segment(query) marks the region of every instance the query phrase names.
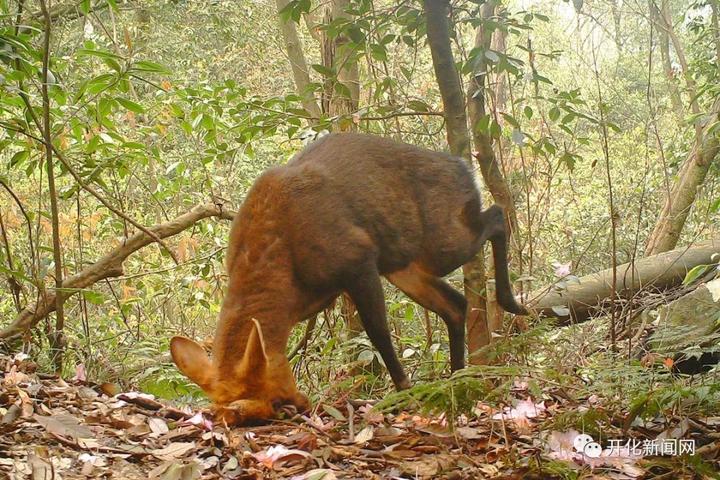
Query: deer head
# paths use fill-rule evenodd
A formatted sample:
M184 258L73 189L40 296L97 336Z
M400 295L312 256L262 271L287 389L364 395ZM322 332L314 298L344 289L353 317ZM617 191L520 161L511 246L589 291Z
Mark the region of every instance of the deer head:
M291 405L302 411L310 407L306 397L298 391L289 363L283 352L269 355L267 350L260 323L253 318L249 336L244 352L238 352L237 361L224 365L217 365L210 359L201 345L190 339L178 336L171 338L171 354L174 362L181 372L198 385L214 403L212 409L217 417L228 424L235 425L249 424L275 417L282 406Z

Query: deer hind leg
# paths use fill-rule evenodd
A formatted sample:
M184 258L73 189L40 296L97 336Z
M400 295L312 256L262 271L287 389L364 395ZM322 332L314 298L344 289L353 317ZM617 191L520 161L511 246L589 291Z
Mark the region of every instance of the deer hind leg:
M386 275L387 279L401 290L415 302L439 315L447 325L450 347L451 366L452 372L465 367L465 315L467 303L465 297L440 278L426 272L418 264L412 264L405 269Z
M395 385L398 390L409 388L411 385L396 354L391 338L387 323L383 289L377 266L373 263L368 263L357 268L350 281L346 281L345 290L355 304L365 330L372 343L381 355Z

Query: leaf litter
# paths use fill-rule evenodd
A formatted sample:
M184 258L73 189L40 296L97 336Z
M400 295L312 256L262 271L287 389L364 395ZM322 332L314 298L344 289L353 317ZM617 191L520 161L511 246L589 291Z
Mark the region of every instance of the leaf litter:
M667 457L642 455L627 448L609 449L598 446L596 454L588 455L592 438L575 430L559 431L543 428L543 423L562 411L579 405L561 405L554 400L529 398L523 388L518 388L515 404L500 410L478 401L472 419L462 415L450 422L445 415L427 416L407 412L382 413L363 402L322 404L313 413L256 427L230 428L214 423L208 411L172 406L141 392L114 393L106 388L86 381L83 367L78 367L72 381L36 373L37 366L26 358L0 356L0 478L21 479L121 478L130 480L257 479L271 478L301 480L372 479L580 478L611 479L650 478ZM699 421L683 419L670 428L643 428L644 437L662 440L678 435L702 442L703 461L717 472L720 458L720 418L714 417ZM591 398L583 408L587 408L598 401Z

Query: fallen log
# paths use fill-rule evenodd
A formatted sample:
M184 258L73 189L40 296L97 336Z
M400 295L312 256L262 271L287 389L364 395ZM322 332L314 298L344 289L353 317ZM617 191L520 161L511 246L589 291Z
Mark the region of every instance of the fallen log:
M651 256L617 266L617 297L626 299L646 288L662 289L680 285L689 270L698 265L711 263L711 255L720 252L720 237L711 240ZM557 317L560 324L585 321L598 311L603 301L613 297L612 279L613 269L607 269L602 271L580 277L578 282L568 282L565 289L557 289L555 285L534 291L527 296L527 303L537 314L547 317Z
M81 290L90 286L103 279L121 276L123 272L123 263L128 256L143 247L155 242L151 236L144 232L138 232L126 239L121 245L79 272L64 279L63 284L63 301ZM56 292L40 292L38 303L28 306L22 310L9 325L0 330L0 340L17 336L32 328L41 320L56 309ZM204 218L215 217L231 219L233 214L224 210L220 204L202 204L194 207L187 212L167 222L153 226L148 229L160 238L166 238L177 234L185 230Z

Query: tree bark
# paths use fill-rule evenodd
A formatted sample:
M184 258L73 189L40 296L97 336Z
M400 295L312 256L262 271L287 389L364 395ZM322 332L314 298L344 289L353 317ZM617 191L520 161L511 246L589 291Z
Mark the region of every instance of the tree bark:
M326 79L323 98L323 110L334 117L343 117L336 127L339 131L356 130L356 125L348 115L358 109L360 92L359 71L357 61L355 57L356 53L350 48L348 36L341 32L335 38L331 38L325 33L322 38L322 50L323 64L336 72L336 77ZM337 19L346 19L350 16L345 12L349 5L349 0L333 0L326 11L324 23L328 24Z
M48 81L50 56L50 41L52 26L52 21L46 0L41 0L40 5L44 21L41 79L42 117L42 126L41 131L44 144L48 186L48 193L50 201L51 212L53 256L55 283L55 292L63 291L63 257L59 231L59 217L58 198L55 181L55 173L53 155L53 144L51 110ZM64 327L65 319L63 303L57 295L55 304L56 316L55 329L50 340L51 360L58 374L62 369L62 361L65 341L64 336Z
M450 41L450 31L448 19L449 2L445 0L425 0L424 6L427 25L427 34L436 78L442 98L448 144L452 153L467 160L472 165L470 154L470 139L468 134L465 98L462 89L459 75L456 69ZM473 363L484 363L484 359L477 355L471 355L491 341L487 323L485 298L482 293L485 285L485 277L484 260L481 252L470 262L463 266L465 296L468 302L466 318L468 349Z
M710 0L710 4L712 11L711 21L714 41L715 45L716 62L720 62L720 0Z
M470 140L468 134L467 119L465 107L465 98L455 63L450 41L450 31L448 19L449 2L445 0L425 0L425 7L427 22L427 34L436 78L442 99L446 124L447 140L452 154L466 159L470 159Z
M488 65L485 56L480 54L473 68L473 73L468 85L468 106L473 142L475 150L474 156L478 162L483 179L495 202L505 210L506 227L509 233L508 240L517 233L517 216L512 194L498 164L491 136L479 128L480 122L488 113L486 80L488 76ZM495 302L495 296L486 295L488 329L490 333L502 330L503 311ZM504 38L500 35L493 35L493 31L484 29L482 24L477 28L474 47L487 52L493 45L504 44ZM481 16L483 20L488 20L493 17L500 2L495 0L486 2L481 9ZM493 278L494 265L485 275ZM488 282L486 290L490 290L495 287ZM502 83L498 82L497 88L502 92Z
M669 93L673 109L679 120L683 121L684 115L684 110L679 89L672 66L670 55L670 42L665 20L671 18L668 2L667 0L663 0L659 10L654 0L649 0L650 17L657 26L659 40L659 44L663 69L669 89Z
M298 35L295 23L291 20L285 21L278 15L281 32L285 44L286 50L293 74L294 82L298 93L302 98L302 104L304 109L315 119L320 118L321 114L320 108L313 94L309 89L310 82L310 77L308 67L302 47L302 44ZM277 8L279 12L289 4L288 0L276 0Z
M156 241L145 232L138 232L125 240L123 244L76 274L65 278L63 284L63 289L84 289L105 278L121 276L123 272L122 264L128 256L143 247ZM0 331L0 339L5 339L19 335L32 328L41 320L54 311L57 304L61 304L77 292L69 292L65 290L58 299L57 293L47 292L39 297L38 303L27 307L16 316L12 323ZM210 204L196 206L186 213L170 221L149 228L158 238L165 238L178 234L203 219L213 216L231 220L232 214L222 209L222 205Z
M495 202L505 210L507 226L512 235L517 229L517 218L512 193L500 170L493 148L493 142L488 132L484 132L478 128L479 122L488 112L485 84L488 65L481 54L473 68L473 76L469 82L468 91L469 102L468 106L474 145L476 150L475 157L478 162L485 183ZM487 32L480 26L476 31L475 47L489 50L492 40L492 32ZM482 18L489 18L493 15L496 2L491 1L485 4L482 9Z
M711 256L720 251L720 237L708 241L643 258L633 263L628 263L617 266L617 295L622 298L629 298L640 290L649 288L662 289L680 285L689 270L698 265L712 263ZM584 321L599 311L599 305L602 301L613 297L612 279L613 269L607 269L602 271L581 277L578 283L570 283L565 290L557 290L552 287L548 287L532 292L529 296L532 309L540 315L559 318L560 325ZM559 315L552 307L568 307L570 315Z
M676 246L688 215L697 195L697 191L704 181L711 165L719 151L718 137L714 134L708 135L707 125L717 120L720 109L720 100L716 100L709 112L709 120L703 124L700 119L700 107L698 101L698 92L696 83L690 71L683 47L673 28L667 1L662 3L663 11L658 13L655 7L656 17L660 17L657 24L668 36L680 64L689 97L690 109L694 117L695 141L690 153L678 172L678 177L667 197L662 211L646 244L645 255L652 255L672 249Z
M699 187L703 184L712 163L720 152L720 141L716 134L707 134L703 132L700 143L694 145L692 149L680 170L652 233L647 243L645 255L654 255L671 249L676 246L688 215L697 195ZM711 112L709 125L717 121L720 113L720 99L715 102Z

